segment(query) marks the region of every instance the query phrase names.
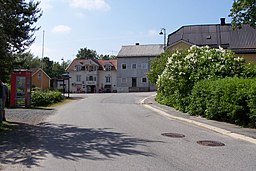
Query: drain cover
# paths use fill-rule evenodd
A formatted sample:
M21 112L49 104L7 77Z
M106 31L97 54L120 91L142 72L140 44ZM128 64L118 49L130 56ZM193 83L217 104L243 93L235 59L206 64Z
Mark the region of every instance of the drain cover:
M197 141L198 144L205 146L213 146L211 147L220 146L225 146L225 144L217 141L205 140L201 140L203 141Z
M162 133L161 135L174 138L184 138L185 136L185 135L177 133Z

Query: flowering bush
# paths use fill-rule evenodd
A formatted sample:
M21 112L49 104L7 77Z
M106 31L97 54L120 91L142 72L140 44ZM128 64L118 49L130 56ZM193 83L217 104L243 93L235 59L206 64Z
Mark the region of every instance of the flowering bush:
M191 48L182 51L178 51L170 56L163 72L159 77L157 81L157 89L158 91L156 99L161 103L171 106L183 111L186 111L186 108L189 104L189 96L193 87L195 83L201 80L207 79L240 76L246 77L249 75L255 75L255 70L248 68L246 63L244 59L239 57L234 57L234 53L229 50L225 50L221 48L217 49L213 49L206 46L204 47L192 46Z

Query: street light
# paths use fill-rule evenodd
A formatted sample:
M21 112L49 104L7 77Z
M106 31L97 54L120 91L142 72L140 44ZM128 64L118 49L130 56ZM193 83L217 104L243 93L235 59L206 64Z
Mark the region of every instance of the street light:
M160 35L164 35L164 51L166 47L166 29L165 28L161 28L161 30L159 34Z
M63 57L61 58L64 71L65 71L64 62L64 58Z

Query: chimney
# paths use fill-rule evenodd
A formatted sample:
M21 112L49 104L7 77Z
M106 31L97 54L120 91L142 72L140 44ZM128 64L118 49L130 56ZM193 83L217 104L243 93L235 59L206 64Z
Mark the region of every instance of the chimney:
M138 42L134 44L136 45L141 45L138 43Z
M225 25L226 23L225 22L225 18L220 18L221 24L221 25Z

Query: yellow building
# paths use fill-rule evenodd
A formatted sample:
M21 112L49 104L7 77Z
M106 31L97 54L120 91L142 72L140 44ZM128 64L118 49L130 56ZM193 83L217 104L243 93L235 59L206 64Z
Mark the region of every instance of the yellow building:
M32 87L37 87L43 89L43 90L51 88L50 87L50 82L51 78L40 68L34 68L30 69L32 72Z
M175 52L176 50L188 48L193 45L202 46L208 46L213 48L217 48L221 47L225 49L230 49L238 56L245 58L247 62L252 62L256 63L256 30L251 27L247 25L243 25L242 29L237 29L233 30L231 24L226 24L223 17L220 24L196 25L183 26L174 32L168 35L167 49L171 52Z

